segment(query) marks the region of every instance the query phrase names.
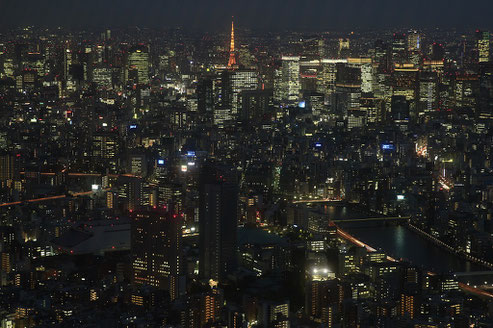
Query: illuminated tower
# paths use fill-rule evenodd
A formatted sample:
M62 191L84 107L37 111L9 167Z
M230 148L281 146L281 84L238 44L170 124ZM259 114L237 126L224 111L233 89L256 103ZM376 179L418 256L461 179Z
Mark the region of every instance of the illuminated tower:
M230 50L230 54L228 63L228 67L232 68L237 65L237 63L235 53L234 34L234 21L232 21L231 36Z

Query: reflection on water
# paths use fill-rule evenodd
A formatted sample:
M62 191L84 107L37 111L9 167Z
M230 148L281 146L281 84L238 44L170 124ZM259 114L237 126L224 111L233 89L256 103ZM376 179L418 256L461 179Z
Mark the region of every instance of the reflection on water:
M453 271L458 272L484 270L484 269L459 258L436 246L432 243L403 226L385 226L381 223L356 223L352 222L350 223L340 223L339 225L354 236L375 248L379 249L396 258L402 258L414 264L418 265L435 272L446 272ZM344 206L329 206L325 205L324 210L329 219L338 220L361 218L368 217L365 213L354 210Z

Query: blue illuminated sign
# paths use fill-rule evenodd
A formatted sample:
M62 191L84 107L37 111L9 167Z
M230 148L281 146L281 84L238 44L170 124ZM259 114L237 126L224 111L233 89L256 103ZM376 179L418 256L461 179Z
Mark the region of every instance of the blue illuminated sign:
M158 165L164 165L165 163L164 159L158 159L157 163L158 161Z
M391 151L395 150L395 146L392 144L382 144L382 150L391 150Z
M129 129L136 129L137 127L137 125L131 125L130 124Z
M190 157L194 157L196 154L196 152L194 151L187 151L187 156Z

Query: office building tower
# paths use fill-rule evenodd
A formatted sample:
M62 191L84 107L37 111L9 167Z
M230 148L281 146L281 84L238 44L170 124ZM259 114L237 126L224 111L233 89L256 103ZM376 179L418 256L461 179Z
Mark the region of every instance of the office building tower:
M344 58L349 57L350 53L350 40L347 38L340 38L338 44L338 58Z
M407 36L407 39L408 51L411 52L417 51L421 49L421 38L420 34L417 31L413 30L415 31L410 31Z
M102 131L103 132L98 132L93 135L92 152L93 161L96 166L104 163L108 164L108 168L113 172L116 172L118 161L117 154L118 156L120 148L118 140L118 134L114 132L110 132Z
M202 115L211 115L214 107L214 97L213 80L210 78L204 78L199 80L197 84L197 90L198 112Z
M401 127L405 129L409 123L410 113L409 107L409 103L404 96L393 96L391 102L391 117L393 122Z
M261 314L261 322L264 327L289 328L290 327L289 314L289 301L282 301L278 302L270 301L266 301L262 303Z
M431 49L431 61L443 61L445 56L445 50L442 44L436 42L432 44Z
M279 84L280 92L280 98L282 102L295 103L299 101L301 89L300 74L300 56L282 56L282 66L280 74L280 79L281 83Z
M410 118L414 120L417 118L417 105L419 86L419 68L414 68L411 64L407 64L395 69L392 76L392 96L404 96L409 103L410 111Z
M343 64L347 63L347 59L320 59L320 66L319 71L317 75L317 91L324 94L326 96L330 96L335 90L336 79L337 73L337 64Z
M476 45L478 57L478 62L481 63L485 62L489 62L490 52L490 33L486 31L481 31L477 30L476 33Z
M407 62L407 42L406 35L401 33L394 33L393 39L392 42L392 62L395 64L402 64Z
M420 74L419 89L418 117L437 110L439 105L438 98L438 77L436 73L432 72L423 72Z
M225 97L224 101L226 101L231 109L230 114L231 118L238 118L240 109L242 108L242 99L240 95L241 91L247 91L256 90L258 87L258 75L256 71L250 70L236 70L232 71L226 71L223 76L225 76L223 83L225 87Z
M2 152L4 153L0 153L0 183L2 183L9 180L13 180L16 176L17 175L16 168L16 158L13 154L6 152Z
M143 202L143 186L142 179L138 177L126 176L120 176L118 180L118 197L121 204L120 204L123 210L133 211L138 209L142 206Z
M212 163L206 163L202 169L200 180L199 210L200 242L199 246L200 250L199 273L201 277L207 281L211 279L217 281L223 280L226 276L234 270L236 266L236 241L237 219L238 187L236 181L235 173L229 170L221 168Z
M134 47L129 51L128 60L128 74L130 78L133 78L135 83L142 84L149 84L149 53L148 48L143 45L139 45Z
M249 91L247 90L240 93L241 102L242 106L241 107L239 116L242 120L247 121L258 121L262 119L263 115L267 113L272 103L273 97L272 90L255 90Z
M337 67L336 86L336 90L332 97L332 105L334 113L340 117L346 117L353 111L360 109L361 87L361 72L360 68L347 66L346 64L338 64Z
M182 291L182 276L182 235L181 231L182 221L182 215L175 212L162 208L148 208L132 212L131 233L131 241L133 276L134 283L153 286L164 290L168 290L171 300L176 299Z

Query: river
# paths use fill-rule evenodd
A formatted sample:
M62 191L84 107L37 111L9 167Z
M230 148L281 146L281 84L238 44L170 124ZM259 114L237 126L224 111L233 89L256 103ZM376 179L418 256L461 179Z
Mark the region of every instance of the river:
M428 270L439 273L452 271L458 272L481 271L485 269L468 261L463 260L439 247L410 230L404 226L398 225L386 225L381 222L368 222L360 223L349 222L337 224L346 231L367 244L377 249L380 249L389 255L395 258L403 258L409 262L420 266ZM365 213L352 209L346 206L328 205L322 207L330 219L337 220L362 218L369 217Z

